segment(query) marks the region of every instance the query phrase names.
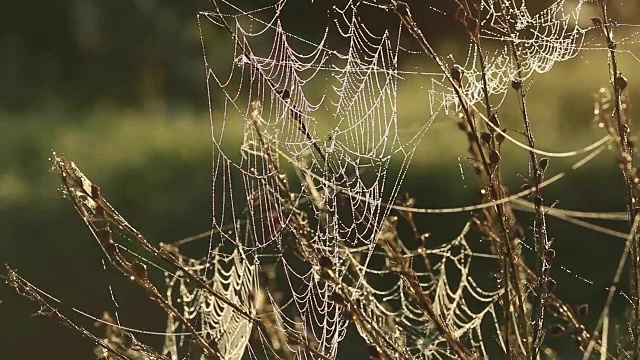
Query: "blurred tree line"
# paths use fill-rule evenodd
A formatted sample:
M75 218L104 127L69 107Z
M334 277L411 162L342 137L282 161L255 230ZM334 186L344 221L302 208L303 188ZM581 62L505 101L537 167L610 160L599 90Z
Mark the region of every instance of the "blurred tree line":
M51 102L65 101L63 105L73 107L84 106L100 100L126 105L133 105L160 99L192 103L198 98L203 104L203 74L196 20L197 11L207 9L208 3L202 0L168 1L162 0L109 1L87 0L46 1L27 0L23 1L3 1L0 7L0 54L0 77L2 81L0 88L0 107L13 111L38 108Z
M105 101L125 105L134 105L166 99L170 101L200 106L205 103L203 95L203 71L196 17L197 12L211 9L207 0L186 0L180 1L150 0L115 1L81 0L47 1L25 0L21 1L2 1L0 6L0 109L12 111L39 108L52 102L75 108ZM301 35L317 32L317 24L326 25L326 12L334 2L297 1L289 1L282 19L294 21L300 12L305 12L305 22L295 23L296 32ZM441 35L450 32L451 16L433 17L434 11L414 14L419 24L432 39L444 40ZM411 0L414 9L434 5L444 13L456 11L452 2ZM622 21L631 19L637 12L638 4L627 1L624 5L625 11L612 14ZM255 0L239 0L232 3L240 8L255 8L263 2ZM532 14L552 2L552 0L527 1ZM309 21L309 16L317 18L318 22Z
M97 102L127 106L166 101L200 107L205 104L204 82L200 40L198 34L196 13L211 9L211 4L205 0L168 1L164 0L105 1L93 0L77 0L51 1L25 0L21 1L3 1L0 5L0 108L11 112L42 108L52 104L76 109L92 105ZM317 27L327 25L327 13L334 2L289 1L282 18L290 22L298 35L318 34ZM451 21L450 17L427 17L426 13L416 15L425 30L434 38L447 31L446 21ZM256 0L241 0L231 2L240 8L252 9L263 3ZM420 6L429 6L431 2L446 11L453 11L452 6L432 1L422 2ZM304 22L297 21L301 12L305 13Z

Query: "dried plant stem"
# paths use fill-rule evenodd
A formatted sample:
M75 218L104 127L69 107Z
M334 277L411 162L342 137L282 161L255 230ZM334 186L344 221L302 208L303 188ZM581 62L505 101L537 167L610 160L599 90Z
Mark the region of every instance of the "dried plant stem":
M608 330L609 312L613 299L613 298L617 291L617 284L619 284L626 262L633 239L636 237L635 231L640 223L640 214L637 214L634 220L631 232L627 236L625 247L619 261L613 280L613 285L609 287L606 301L597 323L594 329L594 332L598 332L602 327L602 349L601 354L607 352L607 338ZM583 356L583 360L589 360L591 353L597 345L595 340L592 336L586 348Z
M550 314L556 318L564 320L569 325L571 334L575 339L578 346L582 349L584 349L585 344L590 344L595 351L600 354L601 360L614 360L618 358L608 352L606 348L596 335L592 335L586 331L585 327L576 317L571 308L554 294L549 292L546 303L546 306ZM529 275L533 279L537 276L530 272Z
M475 45L478 52L483 92L487 118L497 126L500 125L496 114L493 112L489 94L487 77L486 62L477 30L474 28L469 31L472 40ZM531 333L528 318L522 318L527 315L523 310L520 314L520 320L513 327L514 331L519 326L525 341L525 349L530 349L532 358L533 358L533 344L527 344ZM515 223L515 217L510 218L505 214L512 214L510 209L507 209L508 204L496 204L497 213L500 219L501 232L505 232L508 228L509 219ZM491 175L495 177L494 181L489 180L489 186L494 188L500 199L506 197L506 193L501 185L502 182L501 177L500 164L498 163ZM499 154L501 142L498 137L493 127L489 127L490 141L488 142L489 150L494 151ZM495 240L497 244L506 243L510 244L512 239L508 236L503 236ZM509 312L509 307L506 307L504 316L507 329L512 316ZM511 251L498 251L500 255L500 260L504 266L508 262L502 254L503 253L509 254ZM520 284L521 272L518 268L517 273L512 275L517 283ZM506 346L510 347L510 333L506 330L505 335L505 342ZM541 180L534 189L539 192ZM507 291L504 296L511 296ZM503 273L509 270L504 268ZM528 146L533 147L531 143Z
M113 240L110 228L112 210L102 197L99 187L93 184L89 185L88 180L74 178L74 175L78 176L79 171L75 174L71 171L74 167L59 158L55 158L54 162L63 185L63 191L72 198L74 206L115 268L146 290L148 298L159 304L164 311L178 319L193 336L207 356L215 360L221 360L223 357L215 340L206 341L181 313L166 300L148 278L145 265L127 260ZM151 247L141 235L127 224L116 220L122 218L117 214L113 218L115 225L135 236L137 240ZM84 203L76 196L79 184L83 190L87 184L90 189L90 195L95 205L94 209ZM89 209L95 210L92 214Z
M349 314L349 320L354 322L366 334L365 341L372 339L375 344L369 344L394 359L409 359L407 355L398 345L394 343L379 329L364 316L359 308L351 299L351 295L346 287L335 274L331 260L325 255L318 251L317 247L311 245L310 235L307 227L303 220L299 218L300 213L296 212L289 223L290 231L296 238L296 244L303 259L310 264L319 265L321 274L325 280L333 285L333 290L340 295L332 299L336 305L346 307L342 310ZM290 190L285 175L277 164L276 155L261 134L260 124L262 120L261 113L261 105L257 102L252 103L251 122L266 160L269 169L277 178L279 189L285 196L279 197L287 203L285 207L295 211L295 206L288 195ZM306 187L310 194L314 194L314 200L317 206L326 212L325 207L319 193L310 178L301 174L296 166L302 184ZM326 220L324 225L331 226L332 221ZM393 351L384 351L389 349Z
M499 153L493 148L493 159L489 159L482 147L479 133L475 121L475 115L463 94L458 83L452 76L447 66L431 46L413 20L408 4L402 1L390 0L390 4L387 9L395 12L427 56L434 60L452 86L470 130L470 134L473 140L471 144L477 146L477 154L481 160L484 172L489 179L489 190L494 200L504 198L504 192L500 183L499 175L496 175L499 162ZM506 308L505 315L511 312L512 300L515 296L517 304L517 313L521 324L527 322L524 296L520 284L520 273L518 256L512 246L508 224L509 220L504 207L499 204L496 209L499 224L500 238L497 248L500 256L504 281L504 304ZM512 357L509 338L505 343L507 356ZM509 325L510 316L506 316L507 328L511 326L515 329L518 325ZM522 340L528 343L528 336L523 336ZM530 348L526 344L525 349Z
M453 351L456 355L458 359L474 359L473 354L453 335L448 327L444 323L439 315L435 311L430 298L423 290L417 277L407 260L402 254L396 243L397 239L390 239L386 237L382 237L380 242L390 259L394 261L394 268L409 285L422 309L430 320L439 333L443 336Z
M640 359L640 310L640 237L636 228L635 218L638 213L640 194L638 187L640 181L633 157L633 144L630 139L631 125L628 118L623 116L622 92L627 88L627 79L620 73L616 54L617 46L613 33L614 27L609 18L607 11L607 0L597 0L600 8L601 18L592 18L593 24L600 27L606 40L608 52L610 81L613 93L613 124L608 123L607 128L614 138L619 161L627 191L627 208L630 233L635 235L630 240L629 252L631 259L630 272L633 306L631 313L631 330L633 342L633 359Z
M83 327L77 324L65 316L57 309L50 304L42 295L42 291L20 276L16 271L7 265L6 268L7 272L6 279L7 284L12 288L20 295L38 304L42 308L35 314L48 316L58 323L78 333L82 336L90 340L99 346L107 350L111 356L126 360L131 360L127 355L114 348L107 342L97 337ZM158 359L167 359L156 353Z
M134 228L103 198L97 185L92 184L90 180L71 162L54 154L53 160L54 168L62 180L66 195L70 197L77 211L92 230L99 243L115 267L148 291L148 296L155 301L168 305L166 300L157 299L152 285L146 277L146 270L142 264L129 262L118 258L121 254L113 240L108 241L111 237L106 227L98 227L98 224L106 223L116 227L156 257L166 262L178 270L191 285L212 296L266 333L269 329L284 332L287 338L295 343L303 346L320 359L329 360L326 356L309 344L300 336L293 331L283 328L277 329L271 324L263 321L213 288L202 278L193 274L181 264L173 246L160 244L160 248L153 246ZM205 340L190 326L185 326L196 338L205 351L210 351L213 358L217 345ZM170 306L164 310L172 311ZM182 315L172 312L173 315Z
M549 251L551 251L551 245L548 239L545 213L543 207L544 202L542 196L541 185L544 180L544 170L538 161L536 154L530 150L530 180L533 184L535 188L534 199L534 207L536 216L534 224L534 247L536 251L535 263L538 279L536 293L533 310L533 323L532 334L533 338L531 343L530 358L534 360L538 358L539 353L543 338L544 312L545 304L548 293L547 286L551 264L548 258ZM528 145L532 148L535 148L535 143L528 115L526 104L526 93L521 87L518 91Z
M369 342L368 339L372 339L375 344L368 344L373 346L380 351L388 356L392 359L403 359L408 360L412 358L407 354L384 333L376 326L365 319L367 319L351 298L350 294L346 287L337 277L331 268L321 268L323 278L324 278L334 286L334 290L339 294L339 297L334 297L334 301L339 305L345 305L344 310L350 318L358 327L362 331L366 334L365 341Z
M546 300L549 292L548 286L552 255L551 244L548 240L546 221L542 191L542 184L544 180L544 173L548 165L548 159L543 159L539 162L535 151L529 150L530 162L529 166L530 176L530 184L536 189L532 195L534 199L533 203L536 216L534 224L533 240L536 253L535 260L536 274L538 278L532 314L532 339L530 351L530 359L534 360L538 358L544 335L544 312ZM535 150L535 142L532 130L527 107L527 92L522 81L522 64L518 47L516 43L517 33L511 29L507 28L511 40L509 44L518 78L512 81L512 87L518 94L519 105L525 129L525 135L530 148Z

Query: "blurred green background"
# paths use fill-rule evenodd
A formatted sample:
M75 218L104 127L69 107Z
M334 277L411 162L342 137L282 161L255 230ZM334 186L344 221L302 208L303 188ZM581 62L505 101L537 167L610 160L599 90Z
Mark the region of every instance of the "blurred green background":
M196 18L197 11L209 9L207 0L168 1L164 0L111 1L73 0L50 2L28 0L0 3L0 171L0 263L8 263L31 282L63 301L65 310L74 307L96 316L117 310L124 325L162 332L166 317L139 289L103 267L101 252L69 203L56 192L58 181L48 161L52 148L76 162L129 221L154 242L170 242L207 230L211 222L211 143L203 62ZM605 134L593 124L593 94L608 81L606 51L586 49L578 58L557 65L550 73L533 76L529 101L538 146L546 150L567 151L586 146ZM478 203L477 186L472 169L465 161L467 142L451 117L439 116L417 150L403 188L417 199L418 207L448 207ZM594 311L585 322L593 326L606 295L623 242L552 219L548 225L559 257L553 269L558 282L558 294L572 304L589 303ZM0 287L0 358L5 359L91 359L93 345L49 319L29 317L38 307L4 288ZM613 153L607 151L545 192L548 205L557 199L561 208L595 211L624 211L624 191ZM425 94L417 89L428 86L419 77L401 83L398 97L401 133L411 134L425 117ZM419 216L421 229L439 240L455 237L470 214ZM527 153L509 146L504 152L506 182L516 190L527 174ZM629 80L633 104L640 103L637 93L639 79L636 34L620 53L622 68ZM466 46L449 40L445 26L431 21L425 29L444 53L465 51ZM521 131L522 127L513 96L508 96L500 113L505 125ZM627 0L613 15L623 23L629 23L639 14L637 4ZM550 174L567 170L578 158L551 161ZM162 338L151 336L143 339L159 348ZM520 220L524 226L532 225L532 217L521 213ZM221 30L206 40L212 43L227 35ZM623 297L617 297L616 317L622 315ZM314 29L297 24L301 34L312 33ZM343 345L345 358L353 353L348 342ZM243 1L240 6L255 7L262 2ZM604 224L625 231L624 224ZM568 359L575 352L565 349ZM635 30L624 28L631 37ZM319 22L326 16L318 11Z

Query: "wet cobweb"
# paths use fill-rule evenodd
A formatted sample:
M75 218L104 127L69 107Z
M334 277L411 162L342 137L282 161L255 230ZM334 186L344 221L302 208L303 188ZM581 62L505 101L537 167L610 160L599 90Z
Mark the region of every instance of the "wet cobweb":
M230 1L215 1L213 11L199 13L211 114L213 219L207 255L195 260L181 255L184 266L252 315L270 318L271 327L296 332L302 341L279 340L267 327L259 327L237 314L228 304L187 283L181 273L167 273L168 299L199 327L206 338L215 340L225 359L282 357L300 359L335 358L355 311L359 318L355 328L368 343L383 343L404 358L451 358L455 356L442 335L424 313L406 282L402 280L381 243L395 241L415 272L417 280L451 333L484 359L505 347L499 323L502 288L497 277L499 262L488 241L473 231L472 217L451 239L441 239L428 248L418 246L422 233L400 240L396 204L415 150L437 115L459 111L458 97L441 71L425 72L402 70L400 60L423 56L392 10L376 2L348 1L329 3L278 1L253 8L236 5ZM502 99L514 81L522 82L580 54L585 49L605 48L587 38L592 26L581 23L584 1L557 1L532 15L522 1L481 1L480 39L493 45L486 52L487 91ZM399 130L398 89L407 77L422 77L431 87L424 95L425 113L414 133L402 136ZM472 43L465 59L442 58L460 71L462 96L480 109L484 94L478 50ZM176 360L190 354L188 336L175 319L169 316L167 330L168 334L163 353ZM601 151L606 139L578 151L545 155L563 157L582 156L572 168L576 169ZM413 213L472 212L495 204L446 209L403 209ZM453 18L457 15L435 5L422 8L432 16ZM317 22L322 19L314 33L300 33L295 24ZM516 69L511 58L511 46L517 46L522 66ZM639 38L635 33L624 40L633 45ZM226 40L210 44L213 37ZM512 196L514 202L526 192Z
M606 57L606 44L593 40L594 25L581 13L590 2L558 0L533 13L520 0L479 1L479 40L489 45L484 49L486 85L477 47L470 40L464 57L442 56L440 60L458 74L460 94L456 94L442 69L408 70L403 62L429 62L389 4L381 1L266 1L252 7L233 1L212 1L212 10L198 14L208 92L212 144L212 227L205 240L184 241L171 245L172 255L180 265L180 271L164 271L167 303L181 313L168 315L163 354L171 359L200 358L183 318L225 359L335 359L347 331L356 331L369 344L386 347L395 359L456 358L456 352L417 298L416 283L449 333L482 359L505 351L502 302L504 288L499 278L500 262L491 241L477 230L477 215L499 203L511 203L515 210L530 210L526 189L502 200L451 208L418 208L401 192L413 157L437 116L453 116L461 110L461 97L483 119L485 90L495 101L496 111L515 82L521 83L587 51L598 50ZM401 132L399 88L415 77L430 88L421 91L423 116L413 120L412 133ZM566 173L582 167L605 149L610 138L603 133L601 139L573 152L534 151L548 157L572 158L573 162L565 171L547 177L548 184L562 179ZM410 225L433 213L459 213L466 218L449 238L433 238ZM549 209L548 214L620 239L627 235L589 222L593 218L625 220L624 214L605 214ZM460 24L464 22L451 4L408 2L419 18L441 18ZM619 50L640 40L635 26L618 24L627 31ZM401 276L398 263L406 263L413 273L412 283ZM502 134L524 154L529 148L512 136ZM525 256L537 256L525 242L520 245ZM515 67L511 57L516 46L521 66ZM193 282L193 278L201 279L216 295Z

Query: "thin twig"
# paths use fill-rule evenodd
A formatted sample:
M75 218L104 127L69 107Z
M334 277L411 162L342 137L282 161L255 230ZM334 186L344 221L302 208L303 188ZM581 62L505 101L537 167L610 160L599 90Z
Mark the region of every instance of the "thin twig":
M628 118L623 116L623 92L627 86L627 80L620 72L616 54L617 44L614 38L614 26L609 18L607 10L607 0L598 0L601 18L592 18L592 22L601 29L606 40L608 50L610 83L613 93L613 120L607 114L600 114L604 119L610 133L614 138L618 157L626 188L626 194L628 218L630 228L629 233L635 235L629 249L631 260L630 264L632 297L634 301L631 313L631 334L633 342L633 359L640 359L640 307L640 236L637 230L635 221L638 210L638 202L640 198L640 192L638 188L640 181L634 161L633 153L634 149L630 140L631 126Z
M452 87L470 130L469 132L473 146L477 147L477 154L481 160L484 172L489 178L489 189L494 200L503 198L501 185L499 181L499 176L495 175L501 157L495 149L490 152L491 160L483 149L478 129L475 123L475 117L472 110L461 90L459 81L454 78L444 62L426 39L414 21L407 3L395 0L390 0L386 10L394 11L422 49L423 53L431 58L443 72L445 77ZM500 238L498 250L502 258L501 263L505 289L504 296L507 309L505 313L509 313L512 300L511 291L515 292L518 314L523 323L527 319L525 309L524 296L519 282L520 274L518 257L511 244L510 233L508 225L508 217L503 206L496 206L496 211L498 215L500 226ZM507 340L505 350L510 358L512 354ZM529 341L526 335L523 340Z
M112 355L124 360L133 360L123 353L113 347L107 342L97 337L83 327L77 324L62 314L59 310L54 307L42 296L42 292L36 287L23 278L12 268L6 265L7 274L6 279L7 284L18 294L38 304L41 308L36 314L50 317L56 322L80 334L81 336L90 340L97 345L109 351Z

